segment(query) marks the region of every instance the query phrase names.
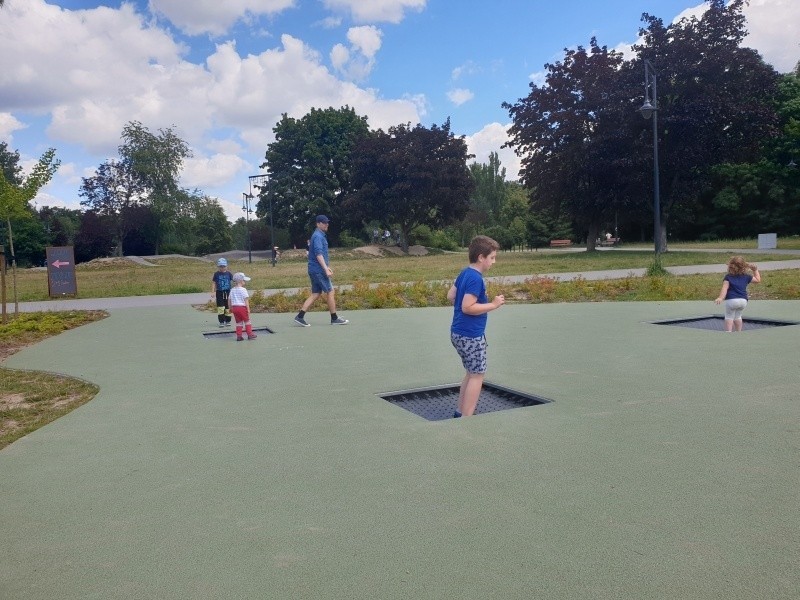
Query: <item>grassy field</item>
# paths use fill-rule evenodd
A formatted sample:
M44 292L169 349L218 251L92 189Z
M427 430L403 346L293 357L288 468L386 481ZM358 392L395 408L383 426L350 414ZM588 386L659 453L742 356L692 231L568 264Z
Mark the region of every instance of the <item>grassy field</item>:
M98 392L97 386L87 382L57 374L0 368L0 449L31 432L64 415L92 399ZM24 347L61 332L106 317L107 313L100 311L71 311L23 314L6 325L0 325L0 361Z
M76 269L78 297L85 298L211 292L211 276L215 269L213 262L194 259L163 258L151 260L156 266L142 266L123 259L99 261L78 265ZM445 280L452 279L467 262L466 253L438 253L425 256L393 256L375 257L349 250L331 249L331 260L335 285L352 284L360 281L386 283ZM607 251L590 253L577 251L502 252L491 272L491 276L524 275L615 269L647 268L653 260L652 251ZM266 261L230 261L230 271L243 271L252 278L249 289L275 289L307 286L306 261L300 256L284 259L274 268ZM40 269L18 270L17 281L19 301L47 300L48 296L46 271ZM723 264L729 259L729 253L689 252L674 252L662 254L663 266L705 264ZM748 261L756 263L786 258L780 255L748 254ZM10 300L10 276L7 281Z
M746 239L735 239L704 241L678 242L670 242L668 247L675 249L757 249L758 245L758 238L750 238ZM783 250L800 250L800 236L792 236L790 237L778 237L777 242L777 248ZM652 244L626 243L625 246L645 249L652 248Z

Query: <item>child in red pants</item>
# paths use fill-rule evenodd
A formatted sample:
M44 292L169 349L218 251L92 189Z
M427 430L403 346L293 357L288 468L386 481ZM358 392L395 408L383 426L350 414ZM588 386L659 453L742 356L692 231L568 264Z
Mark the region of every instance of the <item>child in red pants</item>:
M252 330L252 326L250 320L249 294L243 284L251 279L243 274L245 273L238 272L233 275L233 282L234 286L231 290L228 297L229 307L232 313L236 323L236 336L237 341L243 341L243 328L246 333L249 340L255 339L257 336Z

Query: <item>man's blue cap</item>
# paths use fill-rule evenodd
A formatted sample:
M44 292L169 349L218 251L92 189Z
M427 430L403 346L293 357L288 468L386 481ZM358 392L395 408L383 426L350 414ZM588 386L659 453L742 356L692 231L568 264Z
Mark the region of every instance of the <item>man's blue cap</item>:
M316 222L319 223L329 223L329 220L327 216L323 215L318 215L316 218Z

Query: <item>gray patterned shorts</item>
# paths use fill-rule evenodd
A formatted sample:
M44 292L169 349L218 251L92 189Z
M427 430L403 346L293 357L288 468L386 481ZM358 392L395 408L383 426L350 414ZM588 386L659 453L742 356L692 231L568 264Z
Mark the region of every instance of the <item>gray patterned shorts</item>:
M477 337L468 337L457 334L451 332L451 342L461 358L464 367L469 374L485 374L487 366L487 349L488 345L485 336Z

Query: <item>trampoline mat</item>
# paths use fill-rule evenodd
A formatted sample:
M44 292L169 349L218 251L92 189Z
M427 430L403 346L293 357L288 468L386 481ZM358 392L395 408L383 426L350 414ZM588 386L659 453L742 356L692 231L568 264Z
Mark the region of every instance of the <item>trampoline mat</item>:
M378 394L381 398L399 407L431 421L451 419L457 407L459 392L459 384L449 385L384 393ZM541 405L553 402L549 399L517 391L487 382L484 382L475 414L478 415L503 410Z

